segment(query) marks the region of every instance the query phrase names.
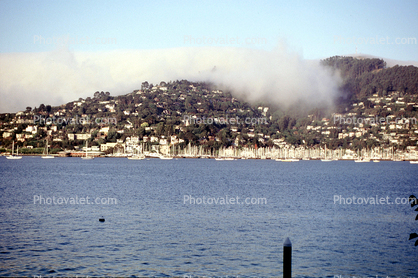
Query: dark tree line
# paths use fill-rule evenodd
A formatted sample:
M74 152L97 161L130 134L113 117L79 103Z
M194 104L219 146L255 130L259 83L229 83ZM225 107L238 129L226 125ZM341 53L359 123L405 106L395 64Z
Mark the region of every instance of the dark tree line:
M321 61L324 66L328 66L340 71L344 81L342 89L346 96L354 97L361 99L377 93L381 96L386 96L391 92L396 91L406 95L418 94L418 68L413 66L401 66L397 65L386 69L386 63L381 59L358 59L351 57L343 57L335 56Z

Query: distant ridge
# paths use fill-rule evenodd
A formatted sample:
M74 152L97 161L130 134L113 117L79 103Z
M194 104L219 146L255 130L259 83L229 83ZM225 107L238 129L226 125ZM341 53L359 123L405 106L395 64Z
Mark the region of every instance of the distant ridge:
M396 65L403 66L407 66L411 65L416 66L418 67L418 61L406 61L390 59L378 56L371 55L367 54L357 53L359 54L341 55L347 57L351 57L361 59L371 59L375 58L382 59L387 63L387 67L392 67Z

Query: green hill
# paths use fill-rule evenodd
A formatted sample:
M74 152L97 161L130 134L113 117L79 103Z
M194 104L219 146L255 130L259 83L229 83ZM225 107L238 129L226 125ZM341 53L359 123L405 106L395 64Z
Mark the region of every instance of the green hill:
M180 148L190 144L206 148L263 146L268 147L280 147L286 145L313 147L325 144L330 148L349 148L354 149L381 146L394 146L401 149L417 144L417 123L412 121L394 122L394 118L411 119L417 117L418 101L418 68L411 66L398 66L387 68L385 61L378 59L360 59L336 56L321 61L323 66L330 67L341 74L343 81L335 107L311 107L304 105L294 105L285 109L279 106L268 103L249 103L235 97L229 92L221 91L213 84L183 80L165 82L155 85L143 82L141 87L125 95L113 96L108 92L96 92L90 97L54 107L42 104L15 114L0 114L0 146L9 146L13 140L21 146L43 147L46 137L52 144L52 148L62 149L80 145L87 139L91 141L90 145L99 145L108 142L121 142L132 136L138 137L140 141L151 138L178 138ZM339 119L353 117L370 120L365 124L354 122L335 122L336 114ZM370 118L383 117L388 120L378 125L371 123Z

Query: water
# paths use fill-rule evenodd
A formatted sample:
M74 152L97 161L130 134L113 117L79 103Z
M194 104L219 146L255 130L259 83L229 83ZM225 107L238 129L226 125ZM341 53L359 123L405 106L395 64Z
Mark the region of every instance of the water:
M78 158L60 158L45 160L38 157L28 157L13 161L0 157L0 276L187 276L220 276L269 277L282 275L282 246L286 237L290 237L293 245L293 258L292 273L294 277L332 277L336 275L364 277L418 276L418 247L408 240L410 232L418 232L418 221L414 221L416 213L409 205L334 205L334 195L345 197L389 197L392 203L397 197L406 198L412 194L418 195L417 173L418 166L403 162L357 163L350 161L323 162L317 161L301 161L293 164L266 160L219 161L204 159L161 160L157 159L137 161L113 158L98 158L86 162ZM250 205L194 205L184 201L185 196L196 198L238 197L241 204L247 198L266 198L268 204ZM96 198L117 198L117 204L34 204L34 196L62 198L89 197L91 202ZM102 216L107 220L103 223L97 220Z

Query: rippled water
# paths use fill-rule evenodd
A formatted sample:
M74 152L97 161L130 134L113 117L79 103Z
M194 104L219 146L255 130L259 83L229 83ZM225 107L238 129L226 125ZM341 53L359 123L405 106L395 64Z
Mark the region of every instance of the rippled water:
M10 161L0 156L0 276L73 276L78 275L101 276L282 276L282 246L286 237L290 237L293 245L293 258L292 273L294 277L376 276L418 276L418 247L408 240L410 232L418 232L418 221L414 221L416 213L409 205L334 205L334 195L345 197L390 197L391 202L397 197L406 198L412 194L418 195L417 166L404 162L358 163L350 161L321 162L316 160L287 163L265 160L218 161L205 159L160 160L156 159L137 161L113 158L102 158L86 161L76 158L60 158L45 160L38 157L25 157L21 160ZM268 199L266 205L192 205L183 201L186 194L195 197L239 197L241 201L248 197ZM70 197L117 198L117 205L86 204L82 205L34 204L34 196L72 198ZM97 220L102 216L107 220L103 223Z

